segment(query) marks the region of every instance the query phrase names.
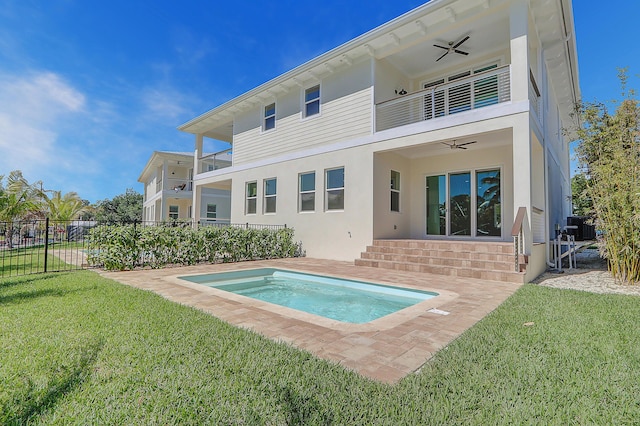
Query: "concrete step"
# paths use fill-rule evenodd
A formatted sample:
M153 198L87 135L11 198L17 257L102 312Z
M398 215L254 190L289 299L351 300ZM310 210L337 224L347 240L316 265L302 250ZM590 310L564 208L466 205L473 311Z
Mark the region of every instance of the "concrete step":
M363 259L355 259L355 265L360 266L376 267L386 269L414 272L437 274L446 276L470 278L494 281L518 283L524 283L524 272L506 271L499 271L473 268L451 267L444 266L413 263L405 263L381 260Z

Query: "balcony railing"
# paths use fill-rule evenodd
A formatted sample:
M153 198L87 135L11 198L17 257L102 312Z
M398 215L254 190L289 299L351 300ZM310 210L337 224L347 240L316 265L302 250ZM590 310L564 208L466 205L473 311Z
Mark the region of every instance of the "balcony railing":
M541 103L541 95L534 77L530 71L529 88L529 99L531 104L531 108L534 112L540 122L542 122Z
M192 181L188 179L184 178L167 178L166 190L172 190L177 192L188 191L192 191Z
M510 101L511 97L510 88L510 65L501 67L482 72L463 78L386 101L376 105L376 131L380 131L480 108Z
M231 160L232 148L230 148L225 150L201 157L199 160L199 169L200 173L204 173L228 167L230 167L232 164Z

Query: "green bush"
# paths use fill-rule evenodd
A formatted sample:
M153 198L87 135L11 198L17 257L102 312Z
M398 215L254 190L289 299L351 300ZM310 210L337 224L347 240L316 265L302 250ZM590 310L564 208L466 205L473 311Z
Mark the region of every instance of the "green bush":
M108 225L91 229L88 260L91 265L100 266L108 270L128 270L137 267L161 268L170 265L192 265L203 262L210 263L293 257L298 246L293 242L293 228L275 229L253 229L229 226L225 227L202 227L195 229L189 226L171 226L163 225L143 227L131 225Z

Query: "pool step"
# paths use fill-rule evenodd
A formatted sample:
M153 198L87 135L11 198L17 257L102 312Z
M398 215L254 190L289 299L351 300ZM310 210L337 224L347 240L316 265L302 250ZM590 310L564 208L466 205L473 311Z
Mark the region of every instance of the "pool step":
M512 243L497 242L448 241L436 240L374 240L373 245L367 247L366 251L361 254L361 258L354 261L356 265L415 272L432 273L451 276L509 282L520 283L524 282L524 273L527 261L526 257L520 257L519 262L519 272L515 271L513 248Z

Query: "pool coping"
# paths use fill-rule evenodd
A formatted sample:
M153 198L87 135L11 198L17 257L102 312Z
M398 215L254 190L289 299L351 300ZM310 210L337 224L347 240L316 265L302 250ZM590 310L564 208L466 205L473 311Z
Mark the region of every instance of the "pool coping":
M231 324L256 332L275 341L286 343L325 359L338 363L365 376L382 382L393 383L418 370L437 352L492 311L519 288L519 284L356 266L350 262L305 258L295 258L227 264L206 264L187 267L117 272L100 272L104 276L130 286L152 291L172 301L197 308ZM252 269L275 268L369 282L436 292L441 295L366 324L344 323L182 280L178 276L194 275Z

